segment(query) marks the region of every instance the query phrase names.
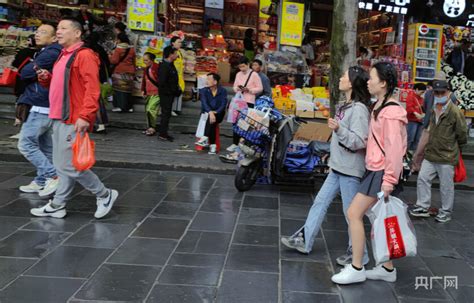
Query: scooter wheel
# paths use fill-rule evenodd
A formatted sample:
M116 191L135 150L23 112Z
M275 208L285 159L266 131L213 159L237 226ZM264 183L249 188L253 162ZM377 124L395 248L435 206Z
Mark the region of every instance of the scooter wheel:
M248 166L240 166L237 171L234 182L234 184L238 191L242 192L250 190L256 182L257 178L258 170L259 166L257 161Z

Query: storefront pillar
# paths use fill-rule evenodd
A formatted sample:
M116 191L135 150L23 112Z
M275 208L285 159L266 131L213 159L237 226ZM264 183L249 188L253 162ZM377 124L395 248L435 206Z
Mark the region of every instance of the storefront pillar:
M341 100L339 89L339 79L348 67L355 64L356 58L357 21L358 13L358 1L354 1L334 0L332 31L330 45L330 50L331 54L330 61L331 68L329 84L330 92L330 106L331 116L334 116L336 104Z

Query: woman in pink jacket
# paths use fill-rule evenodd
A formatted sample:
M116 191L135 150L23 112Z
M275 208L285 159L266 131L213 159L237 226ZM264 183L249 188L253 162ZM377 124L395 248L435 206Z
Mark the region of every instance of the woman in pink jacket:
M406 111L392 96L397 86L397 71L391 63L379 62L372 67L368 84L369 92L378 99L371 116L365 161L366 165L366 172L361 181L359 190L348 210L349 229L352 241L353 255L352 264L347 266L339 273L332 277L333 282L339 284L349 284L362 282L368 279L396 282L396 270L390 261L371 270L365 271L362 261L366 239L363 222L364 215L377 201L377 194L382 191L384 196L395 195L400 190L397 186L403 167L403 159L407 146L407 135L406 131L407 117Z
M242 57L240 60L238 65L240 72L237 73L235 81L233 87L235 93L242 93L245 101L246 101L249 108L253 108L255 104L256 96L260 94L263 90L263 85L260 76L250 68L250 63L247 57ZM233 144L226 149L230 152L234 152L237 148L240 138L239 136L234 133Z

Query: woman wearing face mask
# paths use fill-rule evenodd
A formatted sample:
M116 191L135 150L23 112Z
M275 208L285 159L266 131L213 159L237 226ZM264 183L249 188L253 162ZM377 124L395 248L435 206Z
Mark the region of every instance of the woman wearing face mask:
M366 142L368 137L369 121L370 116L368 108L371 96L367 88L368 73L360 67L351 67L341 78L339 84L339 90L345 93L347 102L338 109L335 119L329 119L328 124L333 131L330 150L331 156L329 162L331 170L315 199L304 225L290 237L282 237L281 242L287 247L306 254L310 253L316 237L326 214L327 210L337 194L341 194L344 214L347 215L348 208L359 188L361 178L365 172L365 167L364 163ZM337 259L337 263L343 266L350 263L352 259L351 246L349 241L347 253ZM365 249L364 264L368 263L369 257Z
M349 284L362 282L368 279L396 282L396 271L391 261L376 267L372 270L365 271L363 261L364 247L366 242L363 221L363 216L377 201L377 195L380 191L387 197L393 195L403 168L403 157L406 151L407 143L407 135L406 131L407 117L406 111L392 96L397 86L397 71L391 63L379 62L370 69L370 79L368 83L369 92L376 97L377 101L372 112L371 116L365 161L366 171L361 181L359 189L348 210L349 229L352 242L352 264L347 264L341 272L332 276L332 282L339 284Z

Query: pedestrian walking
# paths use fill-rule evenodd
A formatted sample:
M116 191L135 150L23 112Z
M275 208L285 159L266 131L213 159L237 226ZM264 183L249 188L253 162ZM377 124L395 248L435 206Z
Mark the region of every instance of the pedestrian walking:
M448 89L448 83L444 80L433 80L434 100L434 104L428 129L429 135L428 141L424 149L424 159L421 165L421 169L418 175L417 186L417 198L416 207L410 210L410 214L415 217L430 217L429 208L431 205L431 185L435 177L439 178L440 183L441 201L442 207L435 218L437 222L444 223L449 222L452 218L452 214L454 203L454 168L458 163L460 154L461 146L467 143L468 130L465 118L457 106L450 102L450 94L452 94Z
M143 95L145 98L145 109L147 124L147 128L143 133L148 136L152 136L156 134L158 111L159 113L160 100L158 88L158 70L159 66L155 62L156 56L153 54L148 52L144 54L143 59L145 66L142 82L141 90Z
M327 210L337 194L341 194L344 214L347 219L347 211L360 186L360 180L366 171L364 162L366 145L369 129L369 108L371 96L366 85L370 75L360 67L355 66L349 68L339 80L339 90L345 94L347 102L339 108L334 119L328 119L328 125L333 131L330 147L330 154L329 165L331 169L316 197L307 217L305 224L290 237L282 237L281 242L287 247L305 254L309 254L325 217ZM352 248L350 238L346 254L337 258L337 263L342 266L352 263ZM369 260L366 246L364 252L363 264L367 264Z
M183 93L185 89L184 72L184 58L182 52L182 45L183 41L177 36L171 38L170 42L172 47L176 49L178 57L176 59L173 63L178 73L179 83L179 87ZM180 96L176 97L173 103L172 115L177 116L181 113L182 109L182 101L183 95L181 94Z
M423 129L423 119L425 115L423 107L423 100L424 94L426 90L426 85L423 83L416 83L413 88L413 91L409 92L406 102L407 118L408 119L407 132L408 140L407 145L409 151L416 151L417 146L421 136Z
M204 135L196 144L205 147L209 146L209 154L216 154L216 129L223 120L225 115L227 102L227 93L226 89L219 85L220 77L217 73L209 73L207 76L207 87L200 90L201 108L201 113L207 113L208 117L205 128Z
M348 210L349 229L352 242L352 264L348 265L339 273L332 276L332 282L339 284L349 284L362 282L368 279L395 282L397 274L391 261L378 266L371 270L365 271L363 261L364 247L366 243L363 219L364 215L377 201L377 194L382 191L386 198L390 195L396 195L399 190L397 186L403 169L403 158L405 154L407 145L407 135L406 131L407 117L406 110L392 97L397 86L397 71L391 63L379 62L370 69L370 79L368 83L368 88L371 95L376 96L377 100L371 115L365 162L366 166L366 171L363 177L358 191Z
M23 93L18 100L18 104L25 104L28 108L25 113L24 122L21 129L18 144L18 148L20 152L36 169L36 176L30 184L19 187L20 191L28 193L37 193L42 197L48 196L54 193L58 186L58 176L52 160L53 147L52 138L52 122L48 117L50 105L48 88L43 87L39 85L36 70L41 69L51 71L55 62L60 54L62 47L57 43L56 34L56 28L52 25L44 24L37 28L35 35L35 42L41 49L34 57L33 61L26 64L21 70L20 75L21 79L26 85Z
M111 111L115 112L134 112L132 103L131 105L132 92L134 87L135 67L135 61L136 53L134 47L130 45L130 41L128 37L125 33L119 33L116 40L117 45L114 51L109 57L110 62L112 66L112 82L114 91L113 102L114 107Z
M31 209L31 214L40 217L47 217L62 218L66 216L66 205L73 191L76 181L97 197L97 207L94 217L100 219L108 214L116 201L119 193L115 190L106 188L99 178L91 170L77 171L72 163L73 154L72 145L77 135L81 135L86 132L91 130L99 107L98 103L100 92L99 69L100 62L98 57L91 49L83 47L82 37L84 30L80 22L72 17L65 17L59 23L56 36L63 49L54 66L52 73L43 69L38 71L38 77L42 84L50 87L49 95L50 105L49 117L53 120L53 162L59 177L59 183L54 198L45 205L41 207Z
M161 116L159 136L159 140L173 142L174 138L168 134L169 122L171 115L173 102L175 98L180 96L182 92L179 83L179 78L178 73L173 63L178 57L178 50L170 46L166 46L163 52L163 58L164 58L159 67L158 80L159 78L159 87L158 89L160 98L161 112Z

